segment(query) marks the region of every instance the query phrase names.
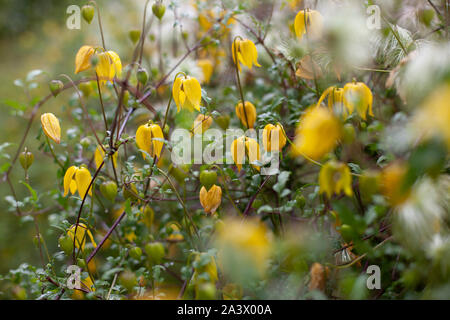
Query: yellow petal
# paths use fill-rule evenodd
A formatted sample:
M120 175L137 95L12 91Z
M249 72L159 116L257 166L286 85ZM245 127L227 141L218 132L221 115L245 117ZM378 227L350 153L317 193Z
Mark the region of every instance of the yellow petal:
M107 52L104 52L97 55L98 57L98 62L96 66L96 72L99 79L100 84L104 84L108 81L112 80L113 77L115 72L115 68L113 67L112 60L110 56Z
M56 116L51 113L46 113L41 115L41 122L43 130L46 135L47 136L58 144L60 143L61 133L60 125L59 121L56 117Z
M184 100L181 104L180 99L180 94L182 82L181 78L177 77L174 81L174 83L172 89L172 95L177 107L177 112L179 112L182 106L183 103L184 105Z
M112 61L112 65L114 69L114 73L112 76L116 75L116 77L120 77L122 70L122 65L121 60L119 56L116 52L112 51L107 51L107 53L111 59Z
M95 51L91 46L83 45L79 50L76 55L75 60L75 73L78 73L88 69L91 67L90 60L90 59L92 55Z
M269 152L271 151L271 132L274 128L275 127L271 124L267 124L264 128L262 138L263 136L263 145L265 150Z
M162 131L159 125L154 124L150 126L152 138L153 151L158 158L160 158L163 146L164 146L164 142L156 139L164 139L164 136Z
M71 183L74 183L73 176L74 178L74 175L78 169L78 167L74 166L72 166L68 168L66 172L63 180L64 190L64 198L68 193L70 188L71 193L74 194L76 190L76 183L75 186Z
M185 91L186 96L189 100L196 110L200 111L201 95L201 88L200 84L196 78L187 78L183 83L184 93Z
M253 64L258 67L262 67L261 66L258 62L257 60L258 54L256 47L254 43L250 41L251 45L253 60Z
M96 165L97 170L101 164L104 160L104 158L105 154L103 150L99 145L96 149L94 156L94 158Z
M239 171L241 170L245 154L245 137L240 137L232 142L231 149L231 153L233 160L235 163Z
M202 70L203 74L203 82L208 84L213 73L213 63L208 59L202 59L198 61L197 64Z
M136 143L139 149L143 150L149 154L151 155L152 149L151 151L152 145L152 132L148 124L144 124L146 125L142 125L137 129L136 136ZM143 153L142 153L144 160L147 156Z
M260 148L258 143L254 139L250 138L246 138L245 147L246 147L246 151L248 155L249 161L252 166L259 171L260 167L256 165L252 164L256 161L260 160Z
M88 169L87 169L83 167L79 168L75 174L75 179L77 186L78 192L80 196L80 198L84 198L89 188L89 193L92 197L92 187L91 185L90 189L89 186L91 183L92 178L90 173Z

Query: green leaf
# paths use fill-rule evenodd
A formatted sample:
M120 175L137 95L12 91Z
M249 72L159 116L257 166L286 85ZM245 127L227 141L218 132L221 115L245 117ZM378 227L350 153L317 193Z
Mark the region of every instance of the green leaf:
M35 190L27 183L23 181L19 181L19 183L23 184L30 192L30 193L32 197L33 202L36 202L38 198L37 199L37 194Z

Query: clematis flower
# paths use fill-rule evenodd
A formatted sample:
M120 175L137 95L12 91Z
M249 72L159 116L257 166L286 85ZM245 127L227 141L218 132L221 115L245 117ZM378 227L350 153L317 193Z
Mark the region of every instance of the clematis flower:
M45 135L54 141L58 144L60 143L61 133L60 125L59 121L54 114L50 113L45 113L41 115L41 124Z
M75 58L75 72L76 74L80 72L84 71L90 68L91 66L90 60L92 56L95 52L95 50L92 46L84 45L78 51Z
M319 179L320 193L326 193L329 199L334 194L339 195L342 191L348 196L353 196L352 185L352 179L349 167L344 163L338 162L331 160L324 165L321 169L319 175Z
M297 127L293 150L294 155L303 155L315 160L319 159L334 149L341 137L341 125L339 121L330 111L325 108L313 106L301 118Z
M203 75L203 83L209 83L211 77L213 73L213 64L211 60L209 59L200 59L199 61L198 59L197 65L202 69Z
M94 248L97 246L91 232L84 223L79 223L77 228L75 224L68 229L67 233L70 237L73 243L75 240L75 246L83 251L86 243L86 236L88 236ZM76 241L74 238L75 232L75 228L76 230Z
M80 198L84 198L87 191L90 196L92 196L92 186L89 188L92 178L90 173L88 169L85 167L70 166L66 172L64 178L64 196L66 196L70 190L71 194L75 194L76 191L78 191Z
M145 151L153 157L156 155L159 159L160 158L164 142L156 139L164 139L163 133L159 125L151 123L149 123L140 126L136 132L136 143L139 148ZM144 160L146 155L142 153Z
M105 84L108 81L112 81L115 76L120 77L122 69L122 64L120 58L116 52L112 51L107 51L98 54L99 61L98 62L95 70L101 84Z
M343 116L344 121L348 116L350 112L347 107L344 103L344 88L339 88L335 86L331 86L324 91L321 96L316 106L320 106L323 101L328 97L328 107L330 111L335 110L336 113Z
M251 70L253 65L260 67L262 66L257 62L258 53L255 44L251 40L247 39L235 39L232 44L232 55L234 63L238 63L237 64L239 71L241 71L241 67L240 62ZM236 53L237 55L237 62L236 59Z
M404 203L409 197L411 193L411 189L405 186L405 181L408 169L407 165L401 161L397 161L383 168L380 178L381 178L381 189L382 193L386 198L390 204L394 206L398 206Z
M96 164L96 168L98 169L103 161L104 161L105 155L104 149L100 147L102 146L98 146L96 149L94 156L94 159ZM117 154L118 154L117 152L112 155L114 167L117 167Z
M217 209L220 205L221 204L222 190L220 187L214 184L207 192L206 188L204 186L201 188L199 196L200 198L200 202L206 213L211 215L215 213Z
M184 77L176 77L173 86L172 90L173 98L176 104L178 113L182 108L185 108L192 112L195 109L200 112L201 94L201 88L200 84L196 78L186 76Z
M253 128L256 120L257 115L255 106L250 102L249 101L245 101L245 110L241 101L235 107L235 111L237 116L241 121L242 124L247 128Z
M192 129L193 134L201 134L205 132L211 125L213 121L212 117L203 114L199 114L194 121L194 123Z
M373 96L371 90L364 83L353 81L355 82L347 83L344 87L344 93L343 102L349 114L353 113L355 110L360 116L363 120L366 120L367 111L370 116L374 116L372 109L373 100Z
M239 172L242 168L242 165L244 161L246 154L250 163L253 167L259 171L260 167L253 164L256 161L260 160L260 149L259 145L256 140L245 136L242 136L232 142L231 148L231 152L233 160L238 168Z
M323 18L319 11L314 10L300 10L297 14L295 18L294 25L296 36L301 39L302 39L305 34L311 39L316 39L320 37L322 33L323 27Z
M276 125L268 124L264 127L263 134L263 145L265 150L269 152L280 151L282 150L286 143L286 136L283 128L281 124L277 123Z

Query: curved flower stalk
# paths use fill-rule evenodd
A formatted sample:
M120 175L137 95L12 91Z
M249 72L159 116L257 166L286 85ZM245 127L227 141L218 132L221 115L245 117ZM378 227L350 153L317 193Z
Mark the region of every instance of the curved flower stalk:
M243 104L244 103L240 102L235 106L235 111L237 116L240 120L243 125L247 128L254 128L254 126L256 119L257 115L255 106L250 102L249 101L245 101L245 107L244 109Z
M257 60L258 54L255 44L251 40L247 39L243 39L235 38L232 44L232 55L234 63L237 64L239 71L241 71L241 64L245 65L251 70L253 65L261 67ZM237 56L237 62L236 59L236 54Z
M185 108L191 111L195 110L200 111L200 105L202 96L200 83L196 78L187 76L185 74L184 78L180 77L175 78L172 90L172 95L177 107L177 112Z
M322 34L323 28L323 18L319 11L307 9L305 10L300 10L297 14L295 18L294 25L296 36L301 39L302 39L305 34L311 39L315 39L319 38Z
M73 195L77 190L81 199L85 198L86 192L92 197L92 186L89 188L92 178L90 173L88 169L83 166L79 167L75 166L70 166L67 170L64 177L64 197L68 195L69 190Z
M260 160L260 147L256 140L245 136L242 136L232 142L231 149L232 158L236 165L239 171L241 171L245 156L247 156L250 163L256 170L260 171L260 167L252 163Z
M156 156L160 158L164 142L163 143L164 136L160 126L156 124L149 122L148 124L142 125L137 129L136 134L136 143L139 149L143 150L153 157ZM145 153L142 153L144 160L146 157Z
M265 151L270 152L281 151L286 144L286 135L283 126L278 123L275 125L271 124L267 124L264 128L262 138L263 136L263 144Z
M319 179L320 193L326 193L329 199L334 194L339 195L342 191L348 196L353 196L352 185L352 179L350 170L348 166L344 163L339 162L332 160L324 165L321 169L319 175Z
M217 209L220 205L221 203L222 193L222 189L218 186L214 184L207 192L206 188L203 186L201 189L199 194L200 202L206 213L210 215L215 213Z
M45 113L41 115L41 124L45 135L54 141L58 144L60 143L61 136L61 132L60 125L59 121L54 114L50 113Z

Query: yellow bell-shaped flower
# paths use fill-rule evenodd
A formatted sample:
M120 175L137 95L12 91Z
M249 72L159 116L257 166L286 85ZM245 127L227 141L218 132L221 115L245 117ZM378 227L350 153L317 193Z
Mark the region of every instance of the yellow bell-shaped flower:
M245 110L241 101L235 107L235 111L237 116L241 121L242 124L247 128L253 128L256 120L257 115L255 106L250 102L249 101L245 101Z
M328 107L330 111L335 111L337 114L342 116L344 120L347 118L350 112L347 107L344 103L344 89L336 87L337 86L333 86L326 89L322 94L316 106L320 106L323 101L328 97Z
M95 52L95 50L92 46L84 45L78 51L75 58L75 72L76 74L80 72L84 71L90 68L91 66L90 60L92 56Z
M245 136L242 136L232 142L231 149L231 154L234 161L239 171L242 169L242 165L244 161L246 154L250 163L253 167L259 171L260 167L252 163L260 160L260 147L256 140Z
M98 54L98 62L95 70L101 84L105 84L108 80L112 82L114 77L120 77L122 69L122 64L120 58L116 52L112 51L107 51Z
M364 83L360 82L352 82L348 83L344 86L344 93L343 102L349 114L356 110L356 111L364 121L368 112L370 116L374 116L372 109L373 100L373 96L371 90Z
M272 152L281 151L284 146L285 146L286 142L286 137L283 126L278 123L276 125L268 124L264 127L262 138L263 136L263 143L264 149L268 152Z
M50 113L45 113L41 115L41 123L43 130L47 137L48 137L54 141L58 144L60 143L61 136L61 132L60 125L59 121L54 114Z
M104 161L105 155L105 153L102 147L98 146L96 149L94 156L96 167L98 169L103 161ZM118 152L115 152L112 157L113 159L114 168L115 167L117 167L117 158Z
M251 69L253 65L258 66L256 67L261 67L257 60L258 54L255 44L251 40L247 39L240 39L236 38L232 44L232 55L234 63L238 63L237 64L239 71L241 71L241 63ZM236 59L236 54L237 56L237 62Z
M195 110L200 111L201 95L202 97L200 84L196 78L187 76L183 77L177 77L174 82L172 90L173 98L176 104L178 113L183 107L191 111Z
M199 61L198 59L197 65L202 69L203 77L202 82L208 84L213 73L214 68L213 63L210 59L200 59Z
M202 114L199 114L194 121L194 123L192 129L193 134L201 134L205 132L212 124L213 120L211 116Z
M300 155L308 157L315 160L319 159L331 151L335 148L342 134L340 121L327 109L320 107L311 107L300 119L296 132L296 137L294 141L293 151L294 155Z
M79 196L83 199L87 192L92 197L92 185L90 188L89 186L91 183L92 178L90 173L88 169L84 167L70 166L66 172L64 178L64 196L66 196L70 190L73 195L78 189Z
M67 233L70 237L73 243L74 240L75 242L75 246L83 251L85 247L86 241L86 236L88 236L94 248L97 246L91 232L84 223L79 223L77 228L75 224L73 225L68 229ZM75 232L75 228L76 230L76 237L75 235L76 241L74 238Z
M203 186L201 189L199 194L200 202L202 206L207 214L214 214L221 203L222 193L222 189L218 186L214 184L207 192L206 188Z
M348 196L353 196L352 185L352 179L350 170L348 166L344 163L338 162L331 160L324 165L321 169L319 175L319 179L320 193L326 193L329 199L334 193L338 195L343 192Z
M136 143L139 149L143 150L153 157L156 156L160 158L162 150L164 143L163 138L164 140L164 136L160 126L156 124L149 123L140 126L136 132ZM146 157L145 153L142 153L144 160Z
M319 11L313 10L305 9L307 10L300 10L297 14L295 18L294 25L296 36L301 39L305 34L311 39L316 39L320 37L322 33L323 27L323 18Z

